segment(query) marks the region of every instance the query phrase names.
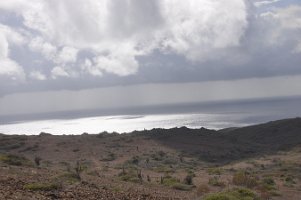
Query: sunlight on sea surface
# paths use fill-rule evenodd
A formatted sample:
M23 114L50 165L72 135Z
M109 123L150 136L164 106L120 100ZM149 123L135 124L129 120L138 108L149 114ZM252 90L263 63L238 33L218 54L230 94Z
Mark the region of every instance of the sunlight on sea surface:
M103 132L103 131L124 133L125 132L130 132L136 130L140 130L158 128L169 128L185 126L191 128L197 128L204 127L212 129L219 129L229 127L244 126L248 124L239 122L239 119L241 119L242 115L232 114L170 114L168 115L128 115L110 116L92 117L75 119L31 121L29 122L22 122L11 124L0 125L0 133L9 134L26 134L30 135L39 134L40 132L44 132L61 135L62 134L81 134L85 132L92 134Z

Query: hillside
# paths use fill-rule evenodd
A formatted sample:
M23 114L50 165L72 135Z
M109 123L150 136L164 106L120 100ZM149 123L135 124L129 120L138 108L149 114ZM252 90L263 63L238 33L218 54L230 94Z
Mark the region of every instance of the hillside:
M301 118L281 120L242 128L230 128L217 131L203 128L199 129L190 129L185 127L168 129L157 129L133 132L128 134L107 133L57 136L45 133L35 136L7 135L0 134L0 199L61 199L203 199L206 195L220 191L235 190L236 187L243 187L253 190L255 195L262 199L284 199L297 200L301 193Z

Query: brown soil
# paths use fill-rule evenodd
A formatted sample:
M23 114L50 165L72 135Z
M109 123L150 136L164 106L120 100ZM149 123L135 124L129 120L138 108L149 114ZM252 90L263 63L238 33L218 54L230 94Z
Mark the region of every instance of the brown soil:
M38 136L0 135L0 199L18 199L22 200L31 199L202 199L206 194L225 190L236 187L249 187L245 185L238 185L233 183L233 176L242 171L248 175L256 178L256 185L250 188L264 199L299 200L301 195L301 119L297 118L272 122L265 124L241 128L234 128L217 131L202 128L194 130L186 128L162 129L156 129L125 134L114 134L102 133L95 135L67 135L58 136L42 133ZM202 193L200 187L208 187L208 191ZM263 183L267 178L272 179L272 183ZM188 175L193 183L187 181Z

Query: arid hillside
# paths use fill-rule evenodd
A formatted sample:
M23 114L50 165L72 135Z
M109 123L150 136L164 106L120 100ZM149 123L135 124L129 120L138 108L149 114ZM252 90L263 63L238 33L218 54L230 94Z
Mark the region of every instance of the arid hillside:
M199 129L180 128L137 131L127 134L108 133L56 136L45 132L37 136L9 135L0 134L0 199L128 199L197 199L212 200L217 199L242 200L256 199L295 200L301 199L301 118L296 118L271 122L258 125L240 128L230 128L217 131L203 128Z

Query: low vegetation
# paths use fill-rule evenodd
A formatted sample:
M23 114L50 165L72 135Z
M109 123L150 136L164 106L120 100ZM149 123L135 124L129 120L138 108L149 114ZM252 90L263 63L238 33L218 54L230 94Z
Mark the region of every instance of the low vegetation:
M19 166L31 166L34 164L31 161L23 156L19 155L9 154L2 154L4 155L0 155L0 161L1 161L6 164L10 165Z
M235 173L232 180L233 184L239 186L243 186L249 188L253 188L258 185L258 181L256 177L253 175L245 171L241 171L236 173Z
M220 168L210 168L208 169L207 170L208 174L211 175L221 175L223 170Z
M301 174L300 170L301 162L301 147L296 146L301 130L301 125L294 125L298 131L298 135L292 128L281 128L285 125L265 124L259 126L218 131L203 129L174 128L169 130L159 129L140 131L123 135L104 133L97 135L69 135L59 136L46 134L22 137L0 135L0 153L0 199L9 199L12 195L18 199L143 199L147 200L160 199L234 200L299 200L301 195ZM287 148L289 143L293 145L289 148L279 151L280 147ZM273 144L269 143L269 138L273 138ZM291 127L290 123L285 127ZM272 137L267 133L273 133ZM273 136L277 133L277 138ZM18 147L22 143L22 147Z
M196 194L197 192L197 196L202 196L210 192L210 189L208 185L206 184L202 184L198 186L197 189Z
M140 170L133 168L126 170L123 168L122 172L119 173L118 176L120 180L128 182L138 183L142 183L143 181L142 177L141 170Z
M226 186L225 182L221 181L220 178L221 177L216 176L209 178L208 184L212 186L221 187L225 187Z
M190 190L194 187L191 182L191 184L186 184L186 182L184 179L184 183L181 183L180 179L173 177L169 175L165 175L167 176L161 177L161 184L165 185L166 186L170 187L174 189L188 191Z
M79 182L80 180L77 174L75 173L70 172L66 172L66 173L61 174L54 178L57 182L59 182L63 184L65 183L69 184L73 184Z
M203 200L260 200L259 196L253 191L248 189L242 188L235 188L237 189L227 190L222 192L211 194L205 197Z
M58 190L61 186L57 184L51 183L30 183L32 184L28 184L24 185L24 189L35 191L47 191Z

